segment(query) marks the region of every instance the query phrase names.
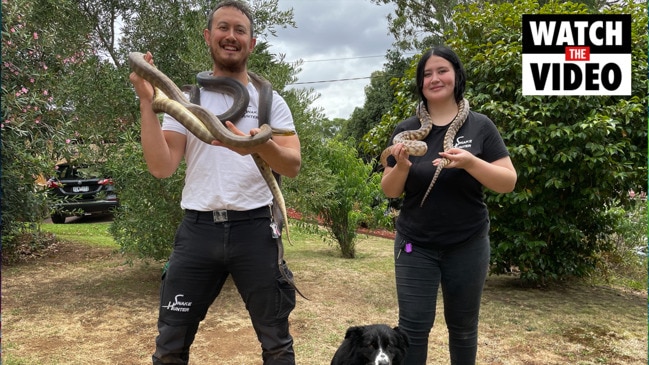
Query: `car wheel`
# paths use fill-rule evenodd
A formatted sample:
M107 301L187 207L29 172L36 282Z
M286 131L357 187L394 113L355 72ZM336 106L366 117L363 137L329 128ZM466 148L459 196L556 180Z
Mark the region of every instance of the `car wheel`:
M66 217L64 214L56 213L51 215L51 219L54 224L61 224L65 223Z

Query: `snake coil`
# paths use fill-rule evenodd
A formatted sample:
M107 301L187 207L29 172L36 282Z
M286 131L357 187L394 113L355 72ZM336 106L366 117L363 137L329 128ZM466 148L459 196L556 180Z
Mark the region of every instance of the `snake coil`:
M230 109L220 116L216 116L208 110L198 105L190 103L180 89L166 75L144 60L144 54L137 52L131 52L128 57L129 65L134 72L153 85L155 92L152 106L155 113L165 112L173 117L201 140L208 143L216 139L227 145L235 147L249 147L261 144L269 140L272 135L272 130L267 123L260 126L261 131L253 136L239 136L234 134L225 127L221 120L238 120L235 116L244 114L248 104L249 96L243 85L234 79L223 77L217 78L213 77L212 87L215 90L233 95L235 101Z
M423 102L418 105L416 114L421 124L420 128L416 130L408 130L398 133L393 139L393 144L402 143L407 150L409 155L416 156L424 156L429 148L423 140L427 137L431 130L433 125L432 119L427 111ZM443 150L447 151L453 147L453 141L457 133L464 123L469 113L470 108L467 100L463 99L458 104L458 112L449 125L449 127L445 134L443 142ZM443 158L437 167L433 178L420 204L422 206L430 193L443 168L451 162L447 158ZM387 159L391 153L391 146L382 151L380 158L381 164L387 168Z

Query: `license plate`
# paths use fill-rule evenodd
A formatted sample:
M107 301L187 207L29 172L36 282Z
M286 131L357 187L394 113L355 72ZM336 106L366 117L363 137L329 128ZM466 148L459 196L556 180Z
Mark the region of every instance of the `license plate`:
M72 191L75 192L88 192L89 190L89 186L74 186L73 188L72 186Z

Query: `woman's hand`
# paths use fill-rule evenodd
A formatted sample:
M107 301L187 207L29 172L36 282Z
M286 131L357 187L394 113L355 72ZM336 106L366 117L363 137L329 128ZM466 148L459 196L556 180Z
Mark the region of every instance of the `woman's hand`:
M396 160L395 169L397 166L402 167L409 167L413 164L409 159L409 153L407 147L402 143L398 143L391 146L391 154Z
M500 159L489 163L475 156L468 151L457 148L453 148L445 152L441 152L440 157L449 159L449 163L444 167L453 168L462 168L475 178L485 187L498 193L506 193L510 192L514 189L517 178L516 171L509 156ZM432 161L435 166L439 165L441 158Z
M438 154L442 157L437 159L433 161L433 166L438 166L442 160L443 157L449 160L449 163L443 167L448 168L461 168L466 169L474 163L476 158L473 154L466 150L458 148L452 148L445 152L441 152Z

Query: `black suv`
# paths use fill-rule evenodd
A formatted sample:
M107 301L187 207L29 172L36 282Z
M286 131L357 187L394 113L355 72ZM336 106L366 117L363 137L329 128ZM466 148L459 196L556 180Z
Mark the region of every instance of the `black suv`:
M98 213L106 213L119 206L119 202L113 186L112 178L103 176L93 167L82 165L77 166L65 163L56 166L58 175L47 180L47 186L53 206L53 212L51 216L52 222L57 224L64 223L67 216L73 216Z

